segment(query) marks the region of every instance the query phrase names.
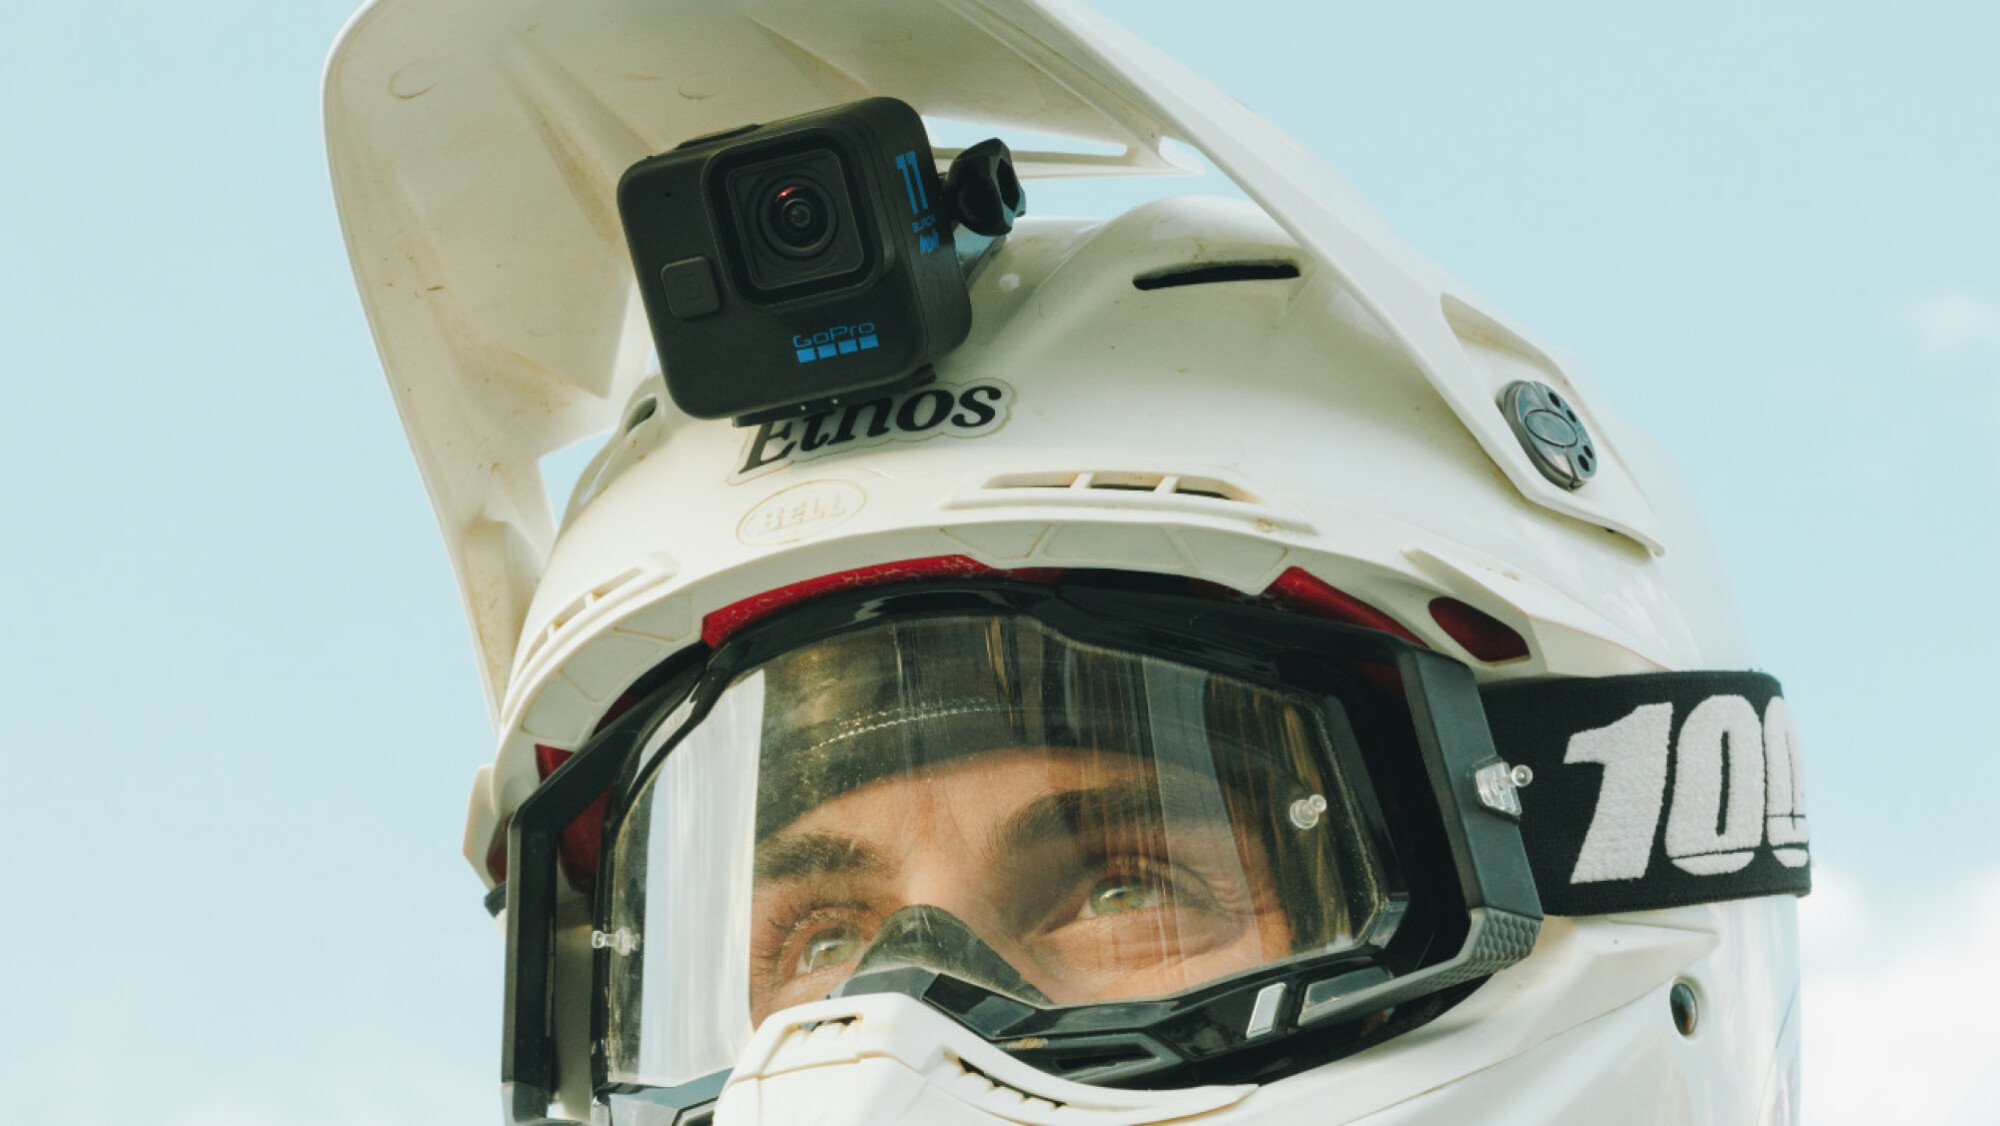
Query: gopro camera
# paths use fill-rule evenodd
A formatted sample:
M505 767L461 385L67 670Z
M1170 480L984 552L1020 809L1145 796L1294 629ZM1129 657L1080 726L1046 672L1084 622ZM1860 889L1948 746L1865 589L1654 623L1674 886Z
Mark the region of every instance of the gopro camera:
M817 410L852 395L914 385L931 379L931 362L964 341L972 312L954 228L962 223L988 239L1005 233L1022 209L1022 193L1005 146L993 140L965 151L947 179L939 177L922 119L911 106L893 98L873 98L811 114L701 137L631 166L620 182L617 201L668 389L677 406L698 419L732 418L742 426Z

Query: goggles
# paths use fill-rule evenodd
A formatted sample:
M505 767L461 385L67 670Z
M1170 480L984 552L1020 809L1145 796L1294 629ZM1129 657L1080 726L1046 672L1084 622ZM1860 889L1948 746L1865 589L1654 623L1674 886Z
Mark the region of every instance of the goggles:
M1586 850L1590 818L1552 816L1524 841L1520 784L1570 753L1553 701L1573 719L1645 695L1700 693L1702 673L1543 683L1482 693L1466 665L1382 633L1258 606L1115 588L1075 575L1057 583L937 582L830 596L796 607L650 674L633 703L518 809L510 836L508 1077L521 1121L545 1113L550 1080L546 1028L558 837L592 799L610 790L596 891L594 1044L598 1092L654 1092L674 1107L711 1095L764 1016L826 995L889 991L910 994L1039 1069L1081 1082L1251 1082L1300 1058L1335 1059L1421 1024L1533 947L1548 890L1572 894L1553 870ZM1771 893L1753 880L1683 889L1643 878L1643 904ZM1754 876L1784 891L1790 867L1776 850ZM1494 732L1513 734L1504 759Z

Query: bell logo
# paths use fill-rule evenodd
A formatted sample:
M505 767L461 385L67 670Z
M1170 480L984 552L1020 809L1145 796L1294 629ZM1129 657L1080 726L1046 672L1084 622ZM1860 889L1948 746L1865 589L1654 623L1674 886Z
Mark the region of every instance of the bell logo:
M994 379L961 386L931 384L915 390L829 406L807 415L762 423L749 436L730 482L741 482L786 465L800 463L837 453L880 445L893 441L921 441L943 435L969 439L993 433L1006 423L1014 393L1011 387Z

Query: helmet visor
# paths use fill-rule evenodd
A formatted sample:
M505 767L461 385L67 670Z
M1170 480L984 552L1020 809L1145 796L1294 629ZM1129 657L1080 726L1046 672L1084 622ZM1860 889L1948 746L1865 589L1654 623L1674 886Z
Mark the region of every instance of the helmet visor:
M607 844L605 1061L609 1080L672 1086L729 1066L764 1017L909 966L947 975L1039 1009L1171 998L1280 963L1378 941L1393 918L1391 886L1367 797L1348 708L1339 697L1172 655L1081 638L1033 615L1001 611L867 621L767 656L700 689L644 745Z

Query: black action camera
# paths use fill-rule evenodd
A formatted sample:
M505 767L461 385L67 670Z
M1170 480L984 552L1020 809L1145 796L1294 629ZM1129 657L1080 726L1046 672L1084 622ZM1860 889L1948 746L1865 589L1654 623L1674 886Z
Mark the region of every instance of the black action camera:
M930 363L962 342L970 329L971 308L953 227L962 223L981 235L1002 235L1022 209L1022 192L1004 145L992 140L963 153L948 179L940 179L922 119L910 105L891 98L874 98L786 120L702 137L631 166L618 185L618 204L669 392L677 406L694 417L750 424L816 409L854 395L921 383L931 377Z

